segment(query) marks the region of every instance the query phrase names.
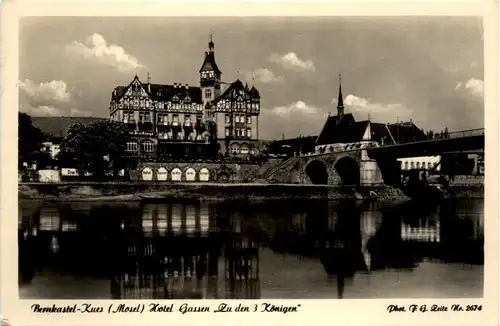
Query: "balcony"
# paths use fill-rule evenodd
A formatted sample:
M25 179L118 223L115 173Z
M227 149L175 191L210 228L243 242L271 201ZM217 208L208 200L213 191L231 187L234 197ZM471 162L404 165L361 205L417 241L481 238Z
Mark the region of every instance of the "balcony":
M174 137L170 134L161 132L159 133L158 134L158 139L161 140L167 140L171 141L173 138Z
M170 126L170 122L165 120L161 120L163 121L158 121L157 125L160 126Z
M123 123L130 124L134 124L136 123L135 119L128 119L124 118L122 121Z
M174 127L179 127L180 125L181 124L177 121L172 121L171 126Z

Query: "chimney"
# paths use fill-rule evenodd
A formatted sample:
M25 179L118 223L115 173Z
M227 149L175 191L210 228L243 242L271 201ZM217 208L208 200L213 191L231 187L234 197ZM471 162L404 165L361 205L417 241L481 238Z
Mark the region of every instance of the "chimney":
M174 83L174 88L177 88L177 83Z
M185 84L185 89L188 90L189 88L189 84Z

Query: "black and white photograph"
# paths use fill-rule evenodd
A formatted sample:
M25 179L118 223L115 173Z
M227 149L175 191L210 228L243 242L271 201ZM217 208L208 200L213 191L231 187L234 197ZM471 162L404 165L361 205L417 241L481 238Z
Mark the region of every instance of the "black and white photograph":
M20 299L136 300L247 299L418 299L483 298L485 273L485 175L485 89L484 28L481 16L336 16L271 17L189 16L184 17L68 16L23 17L19 20L18 137L18 285Z

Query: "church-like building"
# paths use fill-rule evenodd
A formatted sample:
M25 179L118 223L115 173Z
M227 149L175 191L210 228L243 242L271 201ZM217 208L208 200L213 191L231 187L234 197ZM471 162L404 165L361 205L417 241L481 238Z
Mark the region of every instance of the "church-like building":
M131 137L126 146L126 150L130 156L148 160L156 160L182 158L201 158L219 156L228 156L247 157L258 154L257 144L260 107L260 95L255 86L251 87L239 80L226 84L221 80L222 74L215 60L215 45L211 38L199 73L200 79L199 86L177 83L171 85L150 83L149 76L146 83L140 81L137 74L128 86L116 86L112 93L110 105L110 120L126 123L129 128Z

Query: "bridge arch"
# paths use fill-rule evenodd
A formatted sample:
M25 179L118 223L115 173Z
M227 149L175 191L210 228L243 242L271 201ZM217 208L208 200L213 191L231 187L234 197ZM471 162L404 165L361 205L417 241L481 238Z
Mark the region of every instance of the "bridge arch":
M335 162L334 167L341 180L342 185L360 185L360 168L358 164L355 159L350 156L345 156L340 158Z
M305 169L305 172L313 184L328 184L328 172L326 167L325 164L318 160L312 160L312 161L308 163Z

